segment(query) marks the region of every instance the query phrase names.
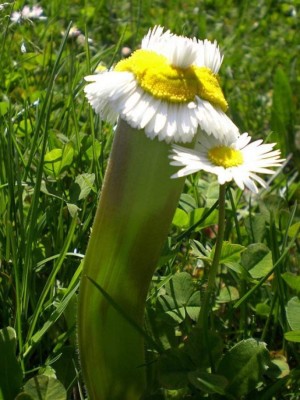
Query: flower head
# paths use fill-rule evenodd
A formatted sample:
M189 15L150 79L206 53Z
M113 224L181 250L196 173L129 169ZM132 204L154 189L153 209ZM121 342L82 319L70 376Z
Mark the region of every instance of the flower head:
M194 150L188 149L175 145L174 144L171 156L171 165L184 167L171 177L174 178L185 176L201 170L217 175L219 183L222 184L234 180L237 185L243 190L245 186L250 190L256 194L258 191L255 181L265 187L265 182L256 174L273 174L275 171L268 168L273 167L277 167L281 165L282 161L279 150L273 150L274 144L262 144L262 140L258 140L250 143L251 139L248 133L244 133L233 142L224 137L222 140L217 140L215 137L202 134Z
M1 3L0 6L0 11L1 11L6 7L10 5L10 3L6 2L5 3Z
M72 26L68 33L68 37L67 35L68 40L76 42L78 45L83 46L85 45L86 40L85 36L79 29L75 24L74 26ZM89 38L87 38L87 42L91 44L93 43L93 40ZM66 32L62 30L61 35L64 36L65 36Z
M45 20L48 18L41 14L43 14L43 8L40 6L33 6L32 8L27 5L26 4L21 11L16 11L12 13L11 18L10 18L12 22L17 23L21 22L21 20L30 20L34 19L41 20Z
M144 129L147 136L168 142L190 142L199 128L210 134L220 137L228 135L232 138L236 138L239 134L237 128L225 114L228 106L219 83L218 72L222 62L222 58L217 43L206 40L202 41L195 38L191 39L173 34L158 26L148 32L142 41L140 49L133 52L131 56L118 62L112 70L84 78L90 83L84 89L89 102L95 110L103 118L113 123L119 115L133 127L139 129Z

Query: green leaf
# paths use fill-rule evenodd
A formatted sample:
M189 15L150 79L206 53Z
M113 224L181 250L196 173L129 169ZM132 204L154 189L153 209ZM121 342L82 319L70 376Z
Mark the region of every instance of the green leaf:
M275 216L275 221L278 217L278 215L282 213L282 211L286 206L285 200L282 197L275 194L268 193L263 199L260 199L259 204L261 214L258 215L268 224L270 221L271 215Z
M186 311L189 316L192 320L196 322L198 318L200 310L200 291L195 291L189 299L186 307Z
M289 287L299 293L300 291L300 276L295 275L289 272L286 272L281 275L283 279Z
M96 139L94 139L93 145L88 148L88 149L84 151L84 153L83 157L89 158L88 159L89 161L93 160L97 160L100 157L102 148L101 143Z
M16 357L16 348L17 342L15 330L11 327L7 327L0 330L0 393L0 400L13 400L19 391L21 387L22 383L22 370L20 365Z
M179 306L174 299L174 298L166 294L158 297L158 302L167 315L171 317L172 319L178 323L180 323L184 320L186 315L186 311L185 307Z
M44 169L47 174L57 177L61 173L63 169L71 164L73 160L74 152L73 147L71 143L67 143L62 149L56 148L46 153L44 159Z
M59 352L59 357L51 364L56 372L57 378L63 384L65 388L68 388L69 395L72 391L73 385L76 380L76 370L78 355L76 352L76 348L72 346L66 346L61 348ZM68 366L68 368L65 367Z
M82 174L77 176L74 182L78 184L80 188L80 192L78 198L78 200L81 200L86 198L93 189L93 185L95 180L95 174L93 173L84 173Z
M268 217L262 213L259 213L246 218L244 224L249 237L252 238L254 242L260 242L262 241L266 231L266 222L268 219Z
M187 213L191 212L191 211L197 207L196 202L193 196L190 195L185 193L182 193L180 197L179 204L182 209Z
M210 357L216 365L218 363L222 355L223 349L223 343L221 338L216 332L210 331L207 339L202 329L196 327L192 329L185 343L184 351L188 354L191 360L196 367L200 369L207 369L210 365ZM207 351L209 347L211 354Z
M285 333L284 336L284 338L288 341L299 343L300 343L300 330L293 330L295 331L290 331Z
M248 246L246 250L242 254L241 259L241 263L244 268L249 272L253 279L257 279L261 278L265 276L270 272L273 267L272 254L268 247L261 243L256 243Z
M169 280L165 286L166 294L162 295L158 297L158 301L162 308L172 319L178 323L181 323L185 318L187 312L191 319L196 320L200 310L200 296L199 292L195 292L194 284L193 279L190 274L185 272L174 274L171 280Z
M243 275L244 276L246 275L244 274L248 274L247 273L240 263L230 262L226 262L225 266L239 274Z
M206 194L206 207L208 208L212 207L215 202L219 199L219 185L218 181L213 181L215 182L211 182L208 186Z
M80 209L77 205L69 203L67 203L67 207L70 214L72 218L76 217L78 213L80 210Z
M9 107L9 103L7 102L0 102L0 116L4 116L7 112Z
M289 375L290 371L290 369L285 357L282 355L278 355L274 358L272 358L267 374L270 377L279 379Z
M225 389L228 383L227 379L225 377L218 375L206 372L206 371L197 370L189 373L188 378L191 384L198 389L207 393L216 393L221 395L225 395Z
M164 354L159 358L158 363L159 379L163 386L168 389L177 389L185 387L188 383L188 379L187 375L191 370L192 367L190 358L188 356L182 349L170 349Z
M292 238L295 238L297 235L297 239L300 235L300 221L297 222L291 225L289 229L288 230L288 236Z
M226 287L222 287L218 296L216 300L219 303L227 303L238 299L239 298L239 294L238 289L232 286L224 286Z
M270 362L269 352L267 351L265 343L259 342L251 338L250 339L244 340L238 343L225 354L220 363L218 368L217 373L226 377L229 383L226 389L226 393L233 395L238 398L240 398L247 394L257 386L262 380L262 376L265 372Z
M70 141L63 147L62 158L60 168L60 172L66 167L70 166L72 164L74 155L74 150L73 146Z
M186 309L183 307L177 308L174 306L172 310L166 311L167 315L169 315L173 320L179 324L185 319L186 315Z
M218 212L217 210L213 210L204 220L204 221L195 228L195 231L199 231L201 229L217 224L218 218ZM207 212L207 208L198 208L196 209L195 209L189 213L189 226L192 226L197 223L202 219L203 215L203 214Z
M18 124L14 124L14 128L15 126L17 136L20 137L29 136L32 132L33 128L32 121L29 119L22 119Z
M30 395L23 392L21 393L19 393L17 397L16 396L15 400L35 400L35 398L31 396Z
M173 275L172 279L165 285L166 293L173 298L178 306L184 306L188 304L188 301L195 290L192 276L186 272L181 272Z
M172 224L180 228L183 228L188 226L189 220L188 214L183 210L179 208L177 208L172 221Z
M46 367L42 367L38 370L38 374L40 375L43 375L49 377L53 377L51 378L57 379L56 372L52 366L48 365L44 366Z
M233 263L237 263L239 262L241 257L241 253L246 249L244 246L237 244L231 244L230 242L224 241L222 247L222 249L220 257L220 264L227 264L231 265ZM214 246L212 250L209 258L213 259L214 254L215 250Z
M45 334L61 316L66 309L69 303L73 298L77 289L78 289L79 283L76 284L76 285L67 292L60 302L56 303L55 304L55 309L48 318L47 320L41 328L32 336L30 346L29 344L30 348L31 349L33 345L40 342L42 338ZM77 271L81 271L81 267L79 266ZM73 275L76 276L76 273Z
M39 375L32 378L25 383L23 393L30 396L35 400L66 400L67 396L66 391L62 384L55 378L44 375Z
M294 297L289 300L289 301L286 308L286 313L288 322L292 330L300 330L300 301L298 297Z
M270 313L271 309L271 308L268 304L262 303L257 303L255 309L256 314L257 314L261 316L268 317Z
M46 153L44 159L44 169L47 174L51 175L56 176L59 174L62 157L63 152L61 148L56 148Z

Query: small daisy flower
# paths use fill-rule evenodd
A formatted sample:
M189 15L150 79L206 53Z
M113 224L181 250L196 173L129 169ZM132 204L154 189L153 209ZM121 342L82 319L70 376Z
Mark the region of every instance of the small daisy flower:
M21 22L21 20L31 20L35 19L40 20L46 20L47 18L46 16L42 15L43 13L43 8L40 6L33 6L32 8L27 5L26 4L21 11L16 11L12 13L11 18L10 18L12 22L17 23Z
M21 51L23 54L27 52L27 50L24 42L22 42L21 47Z
M157 26L146 35L142 41L140 49L132 53L129 57L118 62L114 68L101 74L92 75L85 78L90 83L84 88L88 100L97 113L104 119L113 123L119 116L135 129L144 129L147 136L168 142L191 142L199 128L206 132L219 138L227 135L235 139L239 134L238 130L225 113L228 107L219 83L218 72L222 62L222 57L218 45L207 40L202 41L195 38L191 39L173 34L168 30L164 32L162 27Z
M221 185L233 180L243 190L245 186L252 192L257 193L258 191L255 181L265 188L265 182L256 174L273 174L276 172L268 168L279 167L284 159L280 159L280 150L273 150L274 144L262 144L262 140L258 140L250 143L251 139L248 133L244 133L232 142L225 137L221 140L217 140L215 137L202 134L194 150L189 149L174 145L170 156L171 160L171 165L184 167L171 177L176 178L188 175L201 170L217 175L219 184Z
M86 41L85 35L80 31L76 25L74 27L73 25L69 31L68 36L68 40L76 42L79 45L83 47ZM93 42L93 40L89 38L87 38L87 42L90 44L94 43ZM65 36L66 31L62 31L60 35Z
M22 17L22 15L20 11L14 11L11 15L10 20L15 23L19 23L21 21Z
M0 6L0 11L1 11L6 7L10 5L11 4L7 2L5 3L1 3Z

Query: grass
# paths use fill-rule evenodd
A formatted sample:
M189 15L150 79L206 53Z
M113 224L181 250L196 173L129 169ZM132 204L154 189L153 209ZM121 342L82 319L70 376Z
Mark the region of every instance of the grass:
M254 387L242 393L248 399L299 399L299 334L294 342L283 337L287 332L300 330L299 313L299 205L299 97L300 82L299 65L299 1L179 1L142 0L101 2L91 1L41 2L47 21L34 20L11 24L10 11L21 9L24 4L19 0L1 9L0 83L0 328L11 326L16 330L17 353L25 383L39 372L53 378L54 374L64 386L70 399L85 399L76 346L76 299L82 260L87 244L113 137L112 127L98 119L88 105L83 94L84 76L92 73L100 61L107 66L120 59L124 45L134 49L151 26L161 24L179 34L217 40L225 55L221 71L221 82L230 106L229 113L242 132L247 131L253 136L278 143L285 156L294 155L259 197L252 197L232 187L227 192L227 219L225 239L230 260L223 254L223 265L218 277L219 291L212 322L219 336L211 339L217 353L212 356L216 361L225 348L224 355L242 339L256 338L265 342L275 364L259 389ZM217 186L207 175L188 178L170 233L170 236L149 293L145 325L147 332L162 350L159 363L159 371L150 376L151 388L149 399L192 398L222 398L218 391L212 394L195 373L200 367L185 344L185 338L190 337L199 305L195 299L198 292L204 290L208 264L215 238ZM82 31L82 41L69 37L68 33L75 25ZM210 384L216 389L223 385L218 381ZM238 398L239 391L232 388L233 398ZM27 51L20 51L23 43ZM154 350L149 341L148 350Z

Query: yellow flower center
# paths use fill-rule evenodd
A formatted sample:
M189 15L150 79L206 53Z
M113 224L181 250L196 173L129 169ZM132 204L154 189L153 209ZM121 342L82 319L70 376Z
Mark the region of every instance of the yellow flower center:
M197 96L226 111L228 105L219 84L218 77L208 67L198 67L193 65L187 68L176 67L169 64L167 58L152 51L140 49L136 51L128 58L120 61L115 67L115 71L123 72L125 71L133 73L140 87L155 98L174 103L187 103L195 100L196 95Z
M242 152L238 150L236 150L226 146L219 146L213 148L208 151L208 157L211 162L217 166L221 166L225 168L228 168L237 166L242 165L244 160Z

